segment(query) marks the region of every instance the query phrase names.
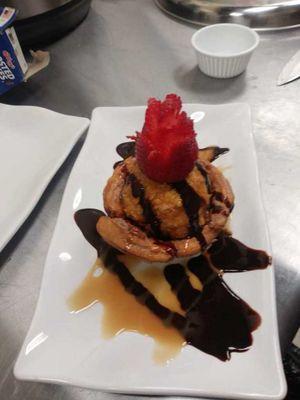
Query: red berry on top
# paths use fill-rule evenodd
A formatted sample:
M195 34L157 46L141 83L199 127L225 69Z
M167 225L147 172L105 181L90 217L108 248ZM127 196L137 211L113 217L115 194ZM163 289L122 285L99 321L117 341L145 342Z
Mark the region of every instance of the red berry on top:
M196 134L193 127L193 122L184 111L181 111L182 105L181 98L174 94L168 94L164 100L160 101L154 98L148 99L148 105L145 116L145 122L142 131L137 133L136 142L136 158L139 166L143 173L151 179L161 183L165 182L170 183L185 179L194 166L198 152L198 146L196 140Z

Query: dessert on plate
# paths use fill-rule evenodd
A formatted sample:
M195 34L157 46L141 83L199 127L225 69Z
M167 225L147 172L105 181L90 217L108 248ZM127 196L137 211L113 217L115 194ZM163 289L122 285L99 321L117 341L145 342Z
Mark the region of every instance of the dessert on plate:
M176 256L181 257L190 256L204 251L222 231L233 208L234 198L230 184L220 171L211 163L217 156L227 151L227 149L212 148L199 150L192 121L181 108L180 97L171 94L162 102L155 99L149 99L143 129L132 138L134 142L119 146L118 151L125 159L117 165L104 190L104 205L107 215L100 219L96 228L106 242L121 251L152 261L166 262ZM127 146L127 151L124 155L122 149Z
M113 172L104 189L103 194L105 212L93 209L78 210L75 214L75 220L85 237L97 251L105 267L119 278L121 285L165 324L176 329L189 344L222 360L228 360L232 352L246 351L252 345L252 333L259 325L261 321L259 314L229 288L223 279L223 273L248 271L266 268L270 263L270 258L264 251L251 249L230 235L226 226L234 205L234 195L230 184L221 171L212 164L214 160L230 149L213 146L199 149L192 119L183 111L180 96L170 94L162 101L150 97L142 130L128 137L132 140L120 144L116 151L123 159L115 163ZM181 308L179 312L163 305L149 289L138 280L124 261L124 254L145 261L163 263L163 277L178 300ZM191 274L200 282L199 286L192 285Z

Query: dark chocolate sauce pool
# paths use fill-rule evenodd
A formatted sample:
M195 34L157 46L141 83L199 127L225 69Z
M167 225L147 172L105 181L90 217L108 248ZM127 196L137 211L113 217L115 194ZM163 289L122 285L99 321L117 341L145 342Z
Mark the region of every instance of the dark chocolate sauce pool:
M221 235L217 241L212 244L208 251L209 256L212 263L216 268L221 269L225 272L240 272L261 269L265 269L271 262L270 256L265 252L260 250L256 250L246 246L236 239L223 235Z
M106 267L117 276L124 288L166 325L176 328L189 344L224 361L229 359L232 352L246 351L252 344L252 333L259 325L261 321L259 314L229 288L217 270L222 270L226 272L247 271L265 268L269 265L270 260L266 253L249 248L231 237L220 237L204 256L203 255L190 259L186 268L180 264L172 264L165 267L164 271L165 277L185 313L182 315L163 306L147 288L137 280L119 258L120 253L104 242L97 232L95 227L98 220L104 214L100 211L93 209L85 209L75 212L75 221L85 237L96 250ZM191 285L187 270L193 273L202 284L202 290L196 289Z

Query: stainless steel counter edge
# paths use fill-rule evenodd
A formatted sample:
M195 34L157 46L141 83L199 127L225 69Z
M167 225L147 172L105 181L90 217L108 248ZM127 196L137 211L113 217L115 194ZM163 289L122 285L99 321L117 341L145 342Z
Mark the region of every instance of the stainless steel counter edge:
M198 70L190 40L195 28L167 16L156 7L152 0L133 0L113 1L95 0L87 18L79 27L64 38L49 46L52 58L48 68L0 99L3 103L35 105L74 115L89 116L95 106L134 105L144 104L149 96L162 97L165 93L176 92L187 102L216 104L232 102L247 102L251 106L254 132L261 182L274 255L276 276L278 315L281 344L284 350L295 332L300 321L300 275L299 271L300 257L299 235L300 217L299 209L300 187L300 112L300 80L281 87L276 86L277 76L287 61L300 47L300 29L260 34L261 42L253 56L246 73L232 79L219 80L206 77ZM0 398L7 400L33 400L104 399L111 400L120 396L77 388L38 383L20 382L15 380L12 374L13 365L32 318L38 295L45 258L54 227L65 184L79 149L78 145L56 176L28 220L0 256ZM125 399L131 396L121 396Z

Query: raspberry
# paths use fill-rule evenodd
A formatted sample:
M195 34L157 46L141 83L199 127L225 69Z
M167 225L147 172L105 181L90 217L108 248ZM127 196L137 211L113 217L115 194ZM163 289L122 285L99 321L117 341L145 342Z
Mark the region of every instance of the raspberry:
M148 105L145 116L145 122L141 132L137 132L136 141L136 158L139 166L143 173L151 179L162 183L164 182L169 183L183 180L193 168L197 158L198 150L196 139L196 134L193 127L193 121L181 110L182 106L181 98L174 94L168 94L164 100L160 101L154 98L148 99Z

